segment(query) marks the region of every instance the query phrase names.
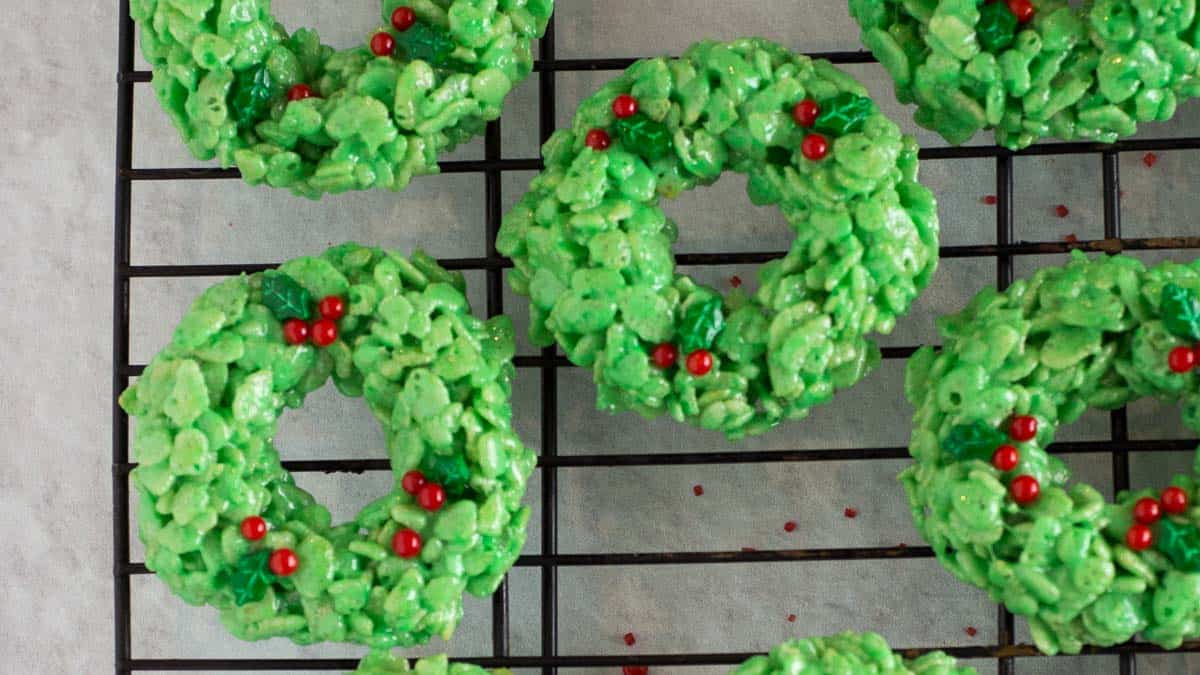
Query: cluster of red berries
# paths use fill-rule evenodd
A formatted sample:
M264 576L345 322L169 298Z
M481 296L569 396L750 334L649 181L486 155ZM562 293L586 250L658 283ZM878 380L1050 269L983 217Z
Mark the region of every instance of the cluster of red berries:
M1033 475L1022 474L1013 478L1009 485L1009 494L1015 502L1022 505L1033 503L1040 497L1040 483ZM1029 415L1015 415L1010 419L1008 431L1009 438L1015 442L1027 442L1036 438L1038 427L1037 419ZM1006 473L1014 470L1020 462L1020 452L1013 444L1005 443L996 448L991 459L992 465L998 470Z
M294 551L288 548L281 548L273 551L268 560L268 566L271 572L277 576L284 577L294 574L299 569L299 560ZM248 516L241 521L240 528L241 534L247 541L259 541L266 536L268 528L266 521L261 516Z
M822 160L827 156L829 149L829 142L826 137L818 133L808 133L801 143L801 151L805 158L814 161ZM804 99L793 106L792 114L794 121L803 128L812 128L821 112L820 106L813 99Z
M389 33L385 31L379 31L372 36L369 45L371 52L377 56L384 57L389 57L394 54L396 46L395 38ZM411 28L416 22L417 18L413 8L406 6L400 6L395 9L391 16L391 23L394 29L399 32L404 32Z
M1125 540L1128 547L1136 551L1145 550L1153 544L1154 538L1151 526L1160 520L1164 512L1173 515L1183 514L1188 509L1188 497L1185 490L1173 485L1163 490L1158 500L1150 497L1141 498L1135 502L1133 509L1134 522L1126 532Z
M420 470L410 470L403 475L401 482L402 489L407 493L414 496L419 506L424 509L431 512L441 509L446 502L446 493L444 488L436 483L429 482ZM423 542L419 533L410 528L402 528L392 537L392 548L398 557L409 559L416 557L421 551Z
M319 347L326 347L333 343L338 338L338 327L336 322L345 315L345 302L341 297L331 295L324 298L318 303L317 310L320 318L310 324L303 319L293 318L286 320L283 324L283 334L285 341L292 345L300 345L311 340L313 344Z
M1171 350L1168 356L1168 366L1171 371L1178 374L1182 374L1187 373L1194 369L1200 361L1200 344L1193 347L1179 346Z
M689 353L685 360L685 366L689 373L697 377L702 376L710 372L714 364L711 352L703 347ZM661 343L652 350L651 357L654 364L661 369L667 369L672 367L676 364L678 357L678 349L672 343Z
M633 96L626 94L621 94L614 98L611 105L612 112L617 119L627 119L637 114L640 108L638 100ZM585 136L585 145L596 151L605 151L611 146L612 138L608 131L600 128L593 128Z

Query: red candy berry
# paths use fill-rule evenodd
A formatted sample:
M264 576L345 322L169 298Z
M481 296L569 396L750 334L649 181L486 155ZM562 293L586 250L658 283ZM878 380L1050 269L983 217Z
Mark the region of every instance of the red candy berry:
M1013 15L1017 18L1018 22L1023 24L1029 22L1034 17L1035 9L1029 0L1007 0L1007 5Z
M1153 152L1147 152L1143 157L1142 161L1144 165L1148 168L1153 168L1158 160L1158 156Z
M322 298L318 304L318 312L323 318L335 321L342 318L345 314L345 302L341 297L332 295Z
M250 541L257 541L262 539L266 535L268 527L264 519L258 516L249 516L244 518L240 525L240 530L243 537Z
M306 99L314 96L314 93L310 86L306 84L300 83L292 86L287 93L287 99L290 101L296 101Z
M416 496L418 504L424 509L428 511L437 511L444 505L446 498L445 491L443 487L435 483L425 483L419 490Z
M1160 500L1163 510L1170 514L1176 515L1184 513L1188 507L1188 495L1183 489L1176 486L1165 488L1161 495Z
M696 484L698 485L693 486L693 494L696 496L702 496L704 493L704 489L702 485Z
M992 457L992 463L994 467L1001 471L1007 472L1013 470L1018 464L1020 460L1019 450L1011 445L1005 444L998 447L995 451Z
M622 667L622 675L649 675L649 666L640 666L628 665Z
M1192 370L1196 365L1196 354L1191 347L1180 346L1172 349L1169 354L1168 359L1168 365L1171 371L1178 374L1186 373Z
M268 565L271 572L277 576L289 576L297 571L299 567L299 561L297 556L291 549L285 548L274 550L268 559Z
M617 118L622 119L631 117L639 112L639 104L636 98L627 94L623 94L616 97L612 103L612 111Z
M405 6L400 6L395 9L391 16L391 23L396 30L402 32L406 31L414 25L417 19L415 12L411 7Z
M608 132L602 129L592 129L587 134L585 138L585 145L590 148L597 151L602 151L608 149L611 145L611 137Z
M967 626L964 630L967 635L971 637L975 637L978 633L978 629L973 626Z
M793 521L787 521L784 525L784 531L789 533L794 532L797 528L797 523Z
M798 617L794 614L789 614L787 617L787 621L790 622L794 623Z
M1138 523L1133 525L1127 530L1125 538L1126 543L1129 548L1136 551L1141 551L1150 547L1153 542L1153 534L1151 528L1143 524Z
M852 507L845 507L843 513L844 517L849 519L853 519L857 517L859 513L858 510Z
M403 475L402 480L402 487L405 492L411 495L416 495L426 483L426 479L422 472L418 470L410 470Z
M307 322L301 319L296 318L292 318L285 321L282 327L284 340L289 344L294 345L303 344L308 341L310 334L310 328Z
M792 113L793 118L798 125L805 128L811 128L820 114L820 107L813 99L806 99L795 104Z
M405 528L396 532L392 539L391 546L396 555L402 558L411 558L415 557L420 553L422 545L422 540L419 534L415 531L409 528Z
M633 646L636 642L636 636L631 632L627 632L623 637L623 642L628 646Z
M1009 434L1012 439L1019 442L1023 442L1033 440L1036 436L1038 428L1038 423L1035 417L1027 415L1017 415L1011 419L1009 427Z
M661 343L654 348L652 352L652 359L655 365L662 369L666 369L675 365L678 355L678 350L673 344L667 343Z
M320 347L326 347L332 344L338 338L338 331L337 324L332 320L326 318L322 318L314 322L311 327L311 335L313 343Z
M686 360L686 367L689 373L696 376L702 376L710 372L713 366L713 358L710 352L705 349L697 349L689 354Z
M1015 502L1022 505L1029 504L1037 500L1040 495L1040 485L1036 478L1030 475L1020 475L1013 479L1009 487L1011 496Z
M1062 204L1060 204L1055 207L1055 213L1057 217L1061 218L1065 218L1071 213L1068 207Z
M395 47L395 40L391 35L385 32L378 32L371 37L370 44L370 51L377 56L384 57L390 56L394 53Z
M828 140L820 134L810 134L802 140L801 151L808 160L817 161L821 160L827 156L829 148Z
M743 280L737 275L733 275L730 279L730 285L734 288L739 288L743 285Z
M1151 525L1158 521L1161 517L1161 510L1159 502L1152 498L1146 497L1138 500L1135 504L1133 510L1134 519L1139 523L1146 525Z
M991 206L992 205L996 205L998 202L998 196L990 194L984 196L981 200L983 204Z

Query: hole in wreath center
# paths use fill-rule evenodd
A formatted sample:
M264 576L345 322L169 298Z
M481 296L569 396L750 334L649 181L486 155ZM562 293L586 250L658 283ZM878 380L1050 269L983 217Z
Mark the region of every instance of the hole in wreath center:
M277 432L273 443L282 461L311 460L387 460L385 436L378 421L370 411L362 398L353 398L342 395L331 382L320 389L308 394L301 409L286 409L278 421ZM317 501L330 511L334 525L352 520L362 508L392 489L394 482L391 470L374 470L361 473L342 472L292 471L297 485L314 496Z

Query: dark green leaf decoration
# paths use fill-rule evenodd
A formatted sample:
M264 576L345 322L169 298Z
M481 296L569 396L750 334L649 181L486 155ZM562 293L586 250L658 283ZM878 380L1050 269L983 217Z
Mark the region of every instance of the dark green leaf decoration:
M1181 523L1168 518L1163 520L1158 527L1157 538L1157 548L1167 556L1178 570L1189 572L1200 572L1200 533L1195 526L1189 523Z
M277 319L281 321L292 318L307 319L311 317L311 297L310 292L288 275L268 270L264 275L262 284L263 302Z
M1161 302L1162 321L1165 327L1171 334L1186 340L1200 340L1200 301L1192 291L1169 282L1163 287Z
M252 127L266 118L272 102L271 77L265 64L236 73L229 97L229 111L239 130L244 130Z
M396 56L409 61L422 60L435 67L444 67L452 61L451 57L455 49L455 44L448 32L441 28L424 22L418 22L407 30L398 34L396 41Z
M622 142L626 150L631 152L651 161L667 156L673 149L673 144L670 132L666 125L641 114L637 114L631 117L617 120L615 124L616 133Z
M875 104L868 98L843 91L832 99L820 103L820 113L814 123L815 130L837 137L861 131L866 121L876 110Z
M972 423L956 425L950 431L947 437L942 443L942 448L958 461L973 459L989 462L996 448L1008 441L1004 433L992 426L983 422L977 421Z
M693 303L686 310L678 329L680 337L680 347L682 354L686 355L697 349L709 349L717 336L723 328L724 320L722 309L722 299L718 297L711 297L702 301Z
M1014 42L1018 20L1005 2L993 2L983 5L980 9L980 18L976 27L976 31L980 45L988 52L996 53L1010 46Z
M236 605L242 606L250 602L256 602L262 600L267 590L275 580L275 576L269 569L270 550L262 550L242 556L231 571L224 572L233 594Z
M421 469L427 480L441 485L445 490L448 496L455 499L460 499L471 490L469 482L471 475L466 461L459 455L448 456L446 455L430 454L423 459Z

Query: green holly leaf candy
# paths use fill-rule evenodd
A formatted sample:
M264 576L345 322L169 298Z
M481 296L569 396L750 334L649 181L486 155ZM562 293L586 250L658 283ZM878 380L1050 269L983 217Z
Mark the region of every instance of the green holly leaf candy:
M407 30L400 33L396 41L396 55L409 61L422 60L437 68L448 64L455 49L455 44L448 32L438 27L430 25L424 22L418 22Z
M238 72L235 77L229 96L229 107L230 113L239 130L250 128L267 117L272 97L270 73L264 64L258 67Z
M976 28L977 37L983 49L989 52L996 53L1010 46L1014 42L1018 20L1005 2L994 2L983 5L980 9L980 18Z
M307 289L302 286L290 276L277 272L269 271L264 274L262 283L263 303L280 322L290 318L308 319L311 315L311 296Z
M1158 528L1158 539L1157 548L1170 558L1177 569L1187 572L1200 572L1200 533L1195 526L1189 523L1181 523L1168 518L1162 521Z
M237 605L242 606L250 602L256 602L263 599L267 590L275 580L275 576L269 570L269 558L272 552L268 550L261 550L244 556L238 560L233 569L225 574Z
M842 92L832 99L820 104L820 113L814 123L815 130L837 137L860 131L863 127L866 121L876 110L874 103L869 98L846 92Z
M1008 439L1002 432L992 426L979 421L973 423L956 425L950 431L947 437L942 443L942 448L958 461L973 459L989 462L997 447L1005 443Z
M443 455L433 454L425 457L422 463L422 472L428 481L439 484L443 487L449 497L457 499L463 497L470 489L469 481L471 474L466 462L461 455Z
M1163 287L1161 303L1162 320L1165 327L1171 334L1186 340L1200 340L1200 302L1192 291L1169 282Z
M616 132L626 149L648 160L656 160L669 154L674 146L667 125L640 114L631 117L617 120L615 124Z
M702 301L693 303L685 311L678 330L680 337L680 346L682 353L686 355L697 349L709 349L725 324L722 309L722 301L720 297L711 297Z

